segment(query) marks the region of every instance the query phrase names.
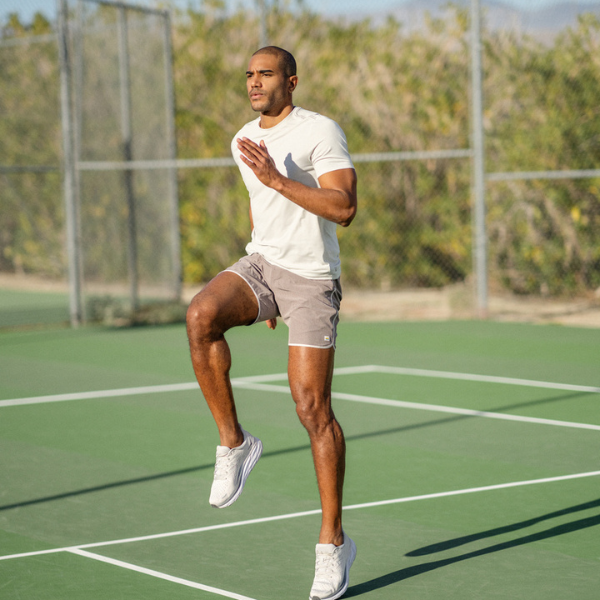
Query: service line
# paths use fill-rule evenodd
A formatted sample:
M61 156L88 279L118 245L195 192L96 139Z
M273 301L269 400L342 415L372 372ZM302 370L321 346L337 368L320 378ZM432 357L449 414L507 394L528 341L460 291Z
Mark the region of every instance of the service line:
M321 514L320 508L313 510L220 524L196 528L100 542L92 543L0 556L0 561L63 552L72 552L80 550L148 541L170 537L175 537L203 532L270 522ZM573 480L600 476L600 471L592 471L538 479L504 483L478 487L434 493L343 506L344 511L361 509L433 499L490 491Z
M378 405L417 410L454 414L472 417L478 417L563 427L600 431L600 425L556 420L524 416L505 413L494 412L431 404L396 400L337 392L332 392L331 396L335 399ZM232 381L232 386L241 388L274 393L291 394L288 386L269 385L258 383L253 383L242 381Z
M453 372L373 365L337 368L334 372L335 376L369 373L383 373L414 376L494 383L550 389L573 391L588 393L600 393L600 387L558 383L512 378ZM0 408L4 407L67 401L105 398L156 393L167 393L183 391L200 390L197 382L103 390L0 400ZM287 381L287 373L272 374L232 378L232 384L239 384L264 383L278 381Z

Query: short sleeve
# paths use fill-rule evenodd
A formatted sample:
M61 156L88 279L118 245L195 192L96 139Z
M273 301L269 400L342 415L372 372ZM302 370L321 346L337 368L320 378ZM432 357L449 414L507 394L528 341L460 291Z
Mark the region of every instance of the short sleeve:
M324 117L315 121L314 126L315 129L314 134L317 141L311 154L311 161L318 177L326 173L341 169L354 168L348 149L347 141L344 133L339 125L335 121Z

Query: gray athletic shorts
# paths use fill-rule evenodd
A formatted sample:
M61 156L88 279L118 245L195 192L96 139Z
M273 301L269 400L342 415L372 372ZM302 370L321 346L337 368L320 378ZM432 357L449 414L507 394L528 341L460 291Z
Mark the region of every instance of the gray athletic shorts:
M339 317L339 310L342 294L340 280L308 279L271 264L257 252L243 258L226 270L235 273L244 279L255 293L259 306L259 312L255 323L281 316L289 329L289 345L323 348L335 347Z

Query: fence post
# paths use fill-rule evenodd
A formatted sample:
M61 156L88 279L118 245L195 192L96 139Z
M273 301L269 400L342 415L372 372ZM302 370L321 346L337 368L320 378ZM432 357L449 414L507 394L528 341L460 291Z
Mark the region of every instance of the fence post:
M170 13L166 10L163 21L166 104L166 119L168 154L168 158L174 161L177 159L177 147L175 117L175 103L174 84L172 64L172 45ZM178 172L176 167L169 167L168 172L168 182L171 224L171 252L173 273L174 299L178 301L181 299L182 285L181 244L180 236L179 217Z
M68 16L67 0L57 0L58 40L60 68L61 98L61 122L63 146L63 177L66 229L66 245L68 264L69 294L69 306L70 320L72 327L78 327L81 323L83 314L82 303L80 263L80 242L78 218L77 178L75 160L75 150L73 125L72 77L69 45Z
M259 48L266 47L268 44L268 40L267 21L269 12L268 8L266 4L266 0L256 0L258 5L259 31Z
M121 120L121 129L124 161L131 162L133 157L132 146L131 103L129 61L128 36L126 6L118 5L118 37L120 88ZM128 265L130 296L131 309L134 313L139 307L137 243L136 209L133 182L133 172L130 168L123 172L128 214Z
M486 318L488 313L487 250L485 192L485 170L483 112L481 29L480 0L471 0L471 68L472 142L473 153L472 166L473 205L474 213L473 228L473 256L476 279L476 302L477 310L479 318Z

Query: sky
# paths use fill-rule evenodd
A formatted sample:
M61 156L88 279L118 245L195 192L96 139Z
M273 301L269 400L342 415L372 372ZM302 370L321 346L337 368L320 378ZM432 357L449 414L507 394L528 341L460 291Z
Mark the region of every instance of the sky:
M54 16L56 7L56 0L0 0L0 19L4 20L8 13L17 12L23 22L28 23L37 11L49 16ZM551 6L558 3L577 4L581 6L590 5L600 5L600 0L494 0L500 3L523 10L535 10ZM342 7L345 12L357 11L364 12L365 0L304 0L310 8L318 8L324 12L331 13L338 12ZM370 0L369 7L375 12L400 5L410 0ZM174 0L176 4L184 8L189 5L198 6L200 0ZM125 0L132 3L153 6L157 5L155 0ZM245 0L245 3L251 4L254 0Z

